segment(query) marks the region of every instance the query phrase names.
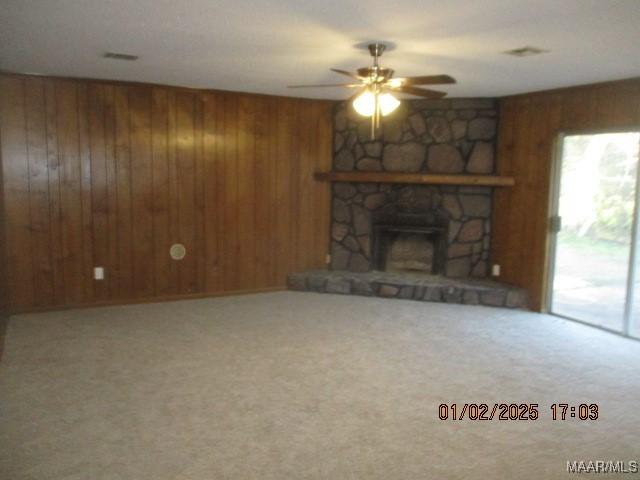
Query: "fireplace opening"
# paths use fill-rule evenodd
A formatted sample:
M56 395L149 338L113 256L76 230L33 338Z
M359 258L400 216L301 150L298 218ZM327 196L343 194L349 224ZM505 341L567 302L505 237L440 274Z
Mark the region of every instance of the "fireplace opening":
M429 274L439 274L444 273L444 266L446 259L446 225L437 221L430 216L401 214L375 219L372 226L373 236L373 268L380 271L397 272L409 272Z
M433 273L434 244L424 235L420 234L399 232L391 242L387 250L385 261L386 270L395 272L400 271L415 271L429 273Z

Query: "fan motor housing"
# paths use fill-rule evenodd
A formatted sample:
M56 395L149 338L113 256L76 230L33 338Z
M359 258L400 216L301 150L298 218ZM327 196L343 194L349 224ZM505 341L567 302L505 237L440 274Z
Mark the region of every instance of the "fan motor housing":
M383 81L391 78L394 72L392 69L386 68L379 68L377 74L377 81ZM372 67L364 67L358 69L357 72L360 77L369 78L373 76L374 70Z

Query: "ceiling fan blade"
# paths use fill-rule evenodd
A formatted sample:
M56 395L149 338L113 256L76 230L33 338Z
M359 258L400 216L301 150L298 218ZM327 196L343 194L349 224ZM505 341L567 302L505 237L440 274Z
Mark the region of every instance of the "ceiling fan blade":
M455 79L448 75L433 75L429 76L420 76L399 78L395 80L401 80L403 85L425 85L448 84L452 84L457 83Z
M358 80L361 80L361 77L353 73L344 70L332 68L330 70L336 73L342 74Z
M287 87L290 88L309 88L330 87L345 87L350 88L359 87L362 85L360 84L319 84L317 85L291 85Z
M407 86L402 86L394 90L399 92L406 93L412 95L419 96L432 99L441 98L447 95L447 93L438 91L419 88L406 85Z

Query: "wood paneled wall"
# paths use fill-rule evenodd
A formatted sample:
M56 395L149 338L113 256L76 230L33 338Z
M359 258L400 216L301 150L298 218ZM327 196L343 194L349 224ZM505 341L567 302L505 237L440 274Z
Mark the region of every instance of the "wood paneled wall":
M2 173L2 168L0 168L0 360L2 359L4 348L5 333L8 324L9 306L8 289L7 252L5 234L5 216ZM0 166L1 164L1 148L0 150Z
M313 181L313 171L330 169L332 142L331 112L334 105L330 102L119 83L5 75L0 77L0 131L6 223L10 309L16 310L266 290L285 287L286 273L324 266L328 250L329 184ZM188 254L181 262L170 259L169 247L177 242L185 244ZM102 282L93 279L93 267L104 266L107 275Z
M4 205L3 182L2 168L0 168L0 357L2 350L4 326L4 320L8 313L9 298L8 291L8 273L7 268L8 264L6 238L5 233L6 219ZM2 160L0 148L0 165Z
M640 126L640 78L623 81L508 97L501 100L500 125L498 144L498 174L516 177L516 186L511 188L496 189L494 208L494 235L492 241L492 262L501 265L501 280L529 289L534 310L543 310L547 267L547 244L551 171L556 139L561 131L587 131L634 126Z

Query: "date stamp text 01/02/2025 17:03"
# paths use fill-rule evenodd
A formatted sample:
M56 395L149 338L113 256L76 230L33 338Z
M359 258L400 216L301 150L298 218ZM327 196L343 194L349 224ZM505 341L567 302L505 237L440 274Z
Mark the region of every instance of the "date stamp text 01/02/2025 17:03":
M438 408L438 416L441 421L454 420L489 421L493 420L502 421L533 421L542 419L540 406L536 403L496 403L492 404L480 403L454 403L450 404L440 404ZM628 473L635 474L640 473L640 461L636 460L627 461L613 460L566 460L566 469L567 473L590 473L595 474ZM594 403L581 403L577 404L561 403L555 403L549 406L547 418L553 421L577 420L582 421L596 421L599 417L599 405Z
M489 421L495 420L502 421L533 421L541 419L540 406L536 403L496 403L492 404L480 403L467 403L461 404L454 403L450 404L440 404L438 408L438 416L440 420L456 420ZM599 405L592 403L582 403L573 405L566 403L554 403L549 408L548 418L555 421L579 420L586 421L593 421L598 419L599 413Z

